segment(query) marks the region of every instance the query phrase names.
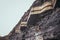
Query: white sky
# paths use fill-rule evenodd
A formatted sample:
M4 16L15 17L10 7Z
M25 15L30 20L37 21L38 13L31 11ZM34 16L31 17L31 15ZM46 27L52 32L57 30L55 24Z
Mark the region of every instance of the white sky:
M34 0L0 0L0 36L4 36L8 34L18 22L21 18L25 11L27 11L32 4Z

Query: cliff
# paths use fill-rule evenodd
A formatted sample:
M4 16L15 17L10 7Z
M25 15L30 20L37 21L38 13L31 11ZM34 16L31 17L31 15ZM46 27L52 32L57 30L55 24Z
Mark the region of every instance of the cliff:
M38 0L34 1L32 5L29 9L28 11L27 9L27 13L26 11L21 19L13 29L8 35L4 37L0 37L0 40L60 40L60 3L59 5L60 1L58 0Z

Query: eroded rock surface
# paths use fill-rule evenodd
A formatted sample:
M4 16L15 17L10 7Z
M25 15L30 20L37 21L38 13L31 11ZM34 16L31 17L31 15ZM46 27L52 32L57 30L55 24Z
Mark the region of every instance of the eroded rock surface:
M26 12L25 13L19 22L7 36L8 37L4 36L6 37L0 37L0 40L60 40L60 3L59 5L60 1L58 0L38 0L34 1L32 5L28 11Z

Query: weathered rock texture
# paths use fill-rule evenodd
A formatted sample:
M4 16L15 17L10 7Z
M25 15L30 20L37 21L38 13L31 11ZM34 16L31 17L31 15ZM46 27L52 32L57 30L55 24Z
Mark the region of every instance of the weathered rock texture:
M14 28L8 35L4 37L0 37L0 40L60 40L60 3L59 5L60 1L60 0L38 0L34 1L34 2L27 12L25 12L25 13L19 22Z

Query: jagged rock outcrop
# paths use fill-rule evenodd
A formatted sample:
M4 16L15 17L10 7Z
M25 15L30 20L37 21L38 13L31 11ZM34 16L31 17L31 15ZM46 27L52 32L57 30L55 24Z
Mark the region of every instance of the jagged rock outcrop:
M34 2L27 12L25 12L25 13L19 22L14 28L8 35L6 35L8 36L3 39L3 37L0 38L0 40L5 40L7 38L9 40L60 40L60 6L59 2L60 4L60 0L38 0L34 1Z

